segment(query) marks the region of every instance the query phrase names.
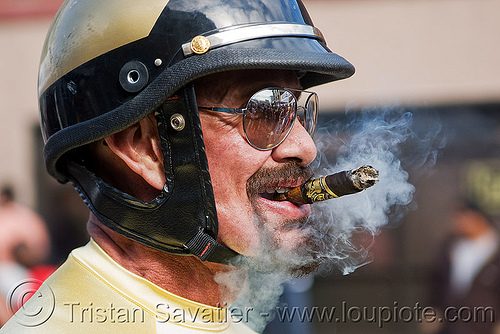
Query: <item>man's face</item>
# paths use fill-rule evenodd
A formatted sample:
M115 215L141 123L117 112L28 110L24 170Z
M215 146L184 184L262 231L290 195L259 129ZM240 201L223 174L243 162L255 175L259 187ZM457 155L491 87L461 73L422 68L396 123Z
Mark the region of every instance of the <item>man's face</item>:
M304 182L312 174L308 166L316 156L316 148L311 137L300 123L296 122L285 141L272 150L264 151L253 148L246 140L242 120L243 116L200 109L200 117L219 220L219 242L246 256L255 256L264 249L264 243L286 251L299 248L302 243L306 242L303 230L296 227L302 225L310 212L310 205L297 205L286 201L280 202L271 200L269 192L273 192L278 188L291 188ZM268 87L301 88L293 71L268 71L248 70L227 72L206 77L196 82L197 102L199 106L212 107L243 108L251 96L260 89Z

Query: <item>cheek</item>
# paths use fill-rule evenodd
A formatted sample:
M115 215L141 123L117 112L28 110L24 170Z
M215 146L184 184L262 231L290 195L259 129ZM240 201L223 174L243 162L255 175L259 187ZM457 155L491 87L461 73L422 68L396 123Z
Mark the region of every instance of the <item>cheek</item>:
M245 174L244 166L237 167L241 165L241 154L244 154L241 142L241 135L236 128L219 127L206 125L202 127L204 136L205 148L209 166L209 170L214 186L219 186L234 182L238 182L238 174ZM206 124L207 122L201 123Z
M260 166L263 162L260 152L253 149L247 142L244 136L242 125L242 121L240 117L234 118L228 120L215 118L213 115L207 115L201 114L202 128L204 139L206 155L208 160L209 170L215 191L221 196L220 189L231 190L231 192L244 193L246 198L246 181Z
M206 152L216 205L219 223L219 238L222 243L239 252L244 252L257 239L258 231L253 223L254 213L246 192L246 182L262 165L268 155L254 149L246 141L237 128L228 129L226 126L221 129L210 127L206 124L203 129Z
M252 157L248 155L249 145L242 141L240 135L236 133L225 133L206 137L206 153L208 161L209 169L215 196L218 206L229 205L235 201L239 201L240 206L242 200L247 199L246 188L246 183L249 177L255 173L261 163L257 157Z

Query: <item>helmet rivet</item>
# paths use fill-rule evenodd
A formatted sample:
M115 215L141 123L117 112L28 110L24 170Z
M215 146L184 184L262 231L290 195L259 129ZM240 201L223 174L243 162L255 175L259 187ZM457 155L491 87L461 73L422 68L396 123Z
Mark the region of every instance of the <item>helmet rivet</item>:
M197 36L192 39L192 40L190 44L191 51L196 54L203 54L207 52L210 49L211 45L210 41L207 37L203 36Z
M162 59L159 58L154 61L155 66L159 67L160 66L161 66L163 62L162 63Z
M127 77L127 81L131 84L137 84L139 81L141 77L140 72L136 70L132 70L128 72Z
M180 114L176 113L171 116L170 121L172 128L177 131L182 131L185 127L186 124L185 121L184 117Z
M119 81L123 89L130 93L136 93L142 90L148 84L149 78L149 73L147 68L142 62L136 61L130 61L123 66L120 71L119 76Z

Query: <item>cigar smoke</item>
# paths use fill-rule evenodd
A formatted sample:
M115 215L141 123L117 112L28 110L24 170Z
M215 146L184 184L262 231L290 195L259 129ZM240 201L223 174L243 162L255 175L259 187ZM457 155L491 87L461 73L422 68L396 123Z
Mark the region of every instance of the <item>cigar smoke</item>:
M233 305L238 308L251 307L254 311L250 313L249 325L257 331L262 331L272 317L262 317L262 314L272 314L279 302L279 297L283 291L283 286L293 278L282 267L303 266L312 263L320 263L322 272L336 268L344 274L348 274L370 261L369 250L354 245L350 239L354 233L368 232L375 236L383 226L388 224L390 215L392 225L406 213L412 201L415 189L409 181L409 174L406 170L423 170L434 165L438 150L445 145L440 133L441 125L437 118L429 119L423 131L413 129L413 113L399 108L386 108L353 113L348 113L319 128L316 133L315 140L318 150L318 156L312 167L315 171L315 175L327 175L340 171L351 170L359 166L369 164L379 171L380 181L374 186L361 192L331 200L316 203L312 205L313 212L309 220L297 227L310 238L308 242L301 246L300 250L294 253L284 249L276 249L276 244L272 237L264 238L261 255L254 258L254 269L249 270L247 281L235 280L234 273L222 274L216 279L224 286L244 287L238 299ZM258 270L263 263L274 264L276 268L280 268L280 272L265 274Z

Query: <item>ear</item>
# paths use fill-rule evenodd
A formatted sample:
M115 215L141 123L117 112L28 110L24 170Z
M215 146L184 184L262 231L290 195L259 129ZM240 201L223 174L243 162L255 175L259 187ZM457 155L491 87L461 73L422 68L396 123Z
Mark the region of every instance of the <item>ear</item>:
M150 185L158 190L162 190L166 181L164 173L163 160L162 152L156 122L154 115L151 114L146 117L134 125L118 133L111 135L105 139L108 146L120 159L124 161L129 168L144 179Z

